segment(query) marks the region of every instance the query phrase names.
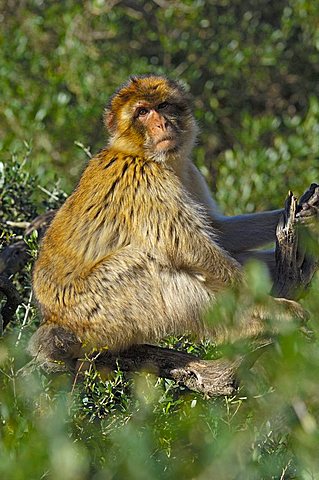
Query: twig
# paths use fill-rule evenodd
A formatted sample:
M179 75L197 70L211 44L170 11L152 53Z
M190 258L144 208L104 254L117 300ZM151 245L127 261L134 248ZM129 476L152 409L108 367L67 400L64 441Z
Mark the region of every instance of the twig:
M46 194L51 198L56 201L59 201L59 198L53 193L46 189L40 185L37 185L37 186L40 190Z
M25 307L25 313L23 321L17 338L15 346L16 345L17 347L19 343L22 335L22 332L27 322L28 317L31 309L32 296L33 296L32 290L31 289L27 305Z
M6 223L7 225L12 227L24 229L28 228L30 226L30 222L23 221L19 222L15 222L7 220Z

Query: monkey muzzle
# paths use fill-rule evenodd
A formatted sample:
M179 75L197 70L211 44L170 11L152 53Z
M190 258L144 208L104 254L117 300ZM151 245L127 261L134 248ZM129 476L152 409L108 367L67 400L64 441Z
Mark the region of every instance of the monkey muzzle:
M155 143L155 150L158 151L162 151L160 152L173 150L177 147L177 142L176 135L166 134L157 138L154 143Z

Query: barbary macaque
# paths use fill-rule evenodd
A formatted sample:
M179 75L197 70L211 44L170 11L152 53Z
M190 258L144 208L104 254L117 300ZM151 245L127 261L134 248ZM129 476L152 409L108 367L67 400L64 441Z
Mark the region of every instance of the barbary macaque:
M53 359L75 357L80 354L82 348L94 349L108 348L113 351L119 351L135 344L155 341L169 334L194 333L200 335L209 335L215 342L225 338L225 331L204 325L202 315L213 304L219 292L242 281L241 263L251 256L263 258L272 269L272 254L250 251L275 239L275 231L281 210L234 217L225 217L221 215L202 176L191 160L191 152L197 131L189 96L181 84L159 75L132 77L113 95L105 112L105 123L110 134L109 145L89 161L77 187L57 213L43 240L33 274L33 288L42 313L43 323L32 338L30 349L33 354ZM258 313L247 317L247 323L238 327L238 337L256 335L264 331L263 315ZM302 309L294 302L285 301L291 314L303 318ZM53 341L55 334L66 341L61 349Z

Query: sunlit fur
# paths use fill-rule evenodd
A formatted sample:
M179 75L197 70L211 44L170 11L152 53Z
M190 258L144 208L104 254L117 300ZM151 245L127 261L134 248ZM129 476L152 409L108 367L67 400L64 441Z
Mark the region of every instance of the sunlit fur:
M181 85L158 75L130 79L112 98L105 114L105 122L110 132L109 146L90 160L77 187L57 213L43 240L33 274L33 287L43 318L42 325L32 339L30 349L33 354L56 359L78 355L82 344L88 349L106 347L112 350L120 350L137 343L155 341L168 334L191 332L200 335L208 332L201 318L220 290L237 282L241 277L240 265L218 245L205 208L198 202L200 181L189 158L190 150L196 135L196 127L187 93ZM152 137L134 119L134 107L141 99L156 104L167 101L175 105L169 121L175 122L178 147L173 151L157 153L152 150ZM257 333L262 329L261 322L254 320L247 329L240 327L238 334ZM208 331L213 339L224 338L225 329Z

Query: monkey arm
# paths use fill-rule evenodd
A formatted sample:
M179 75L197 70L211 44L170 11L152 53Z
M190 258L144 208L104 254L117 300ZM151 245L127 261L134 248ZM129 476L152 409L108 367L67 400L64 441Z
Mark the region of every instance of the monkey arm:
M213 219L213 225L218 230L217 234L221 244L225 249L233 254L253 249L275 241L275 233L278 222L283 209L247 214L230 217L219 215Z
M216 232L221 245L224 249L236 256L237 253L242 252L260 247L275 240L276 227L283 209L233 216L226 216L221 213L216 203L212 197L208 187L203 177L197 168L190 162L185 182L188 189L199 203L204 206L212 223L213 227L217 230Z
M203 213L187 194L181 190L177 197L173 192L177 192L180 186L167 181L165 188L165 192L162 192L161 197L166 199L166 205L169 207L165 213L166 208L161 207L161 214L158 215L158 220L167 232L165 250L168 246L175 267L191 272L200 277L210 286L209 288L217 291L223 286L230 285L241 279L241 270L239 265L236 260L220 247L215 239L217 237L211 229L207 221L207 217ZM161 205L160 200L156 204ZM172 217L172 211L176 213Z
M189 272L199 279L205 282L211 291L217 291L226 286L231 285L241 280L241 271L239 263L232 257L223 250L215 243L204 232L198 231L190 225L191 229L187 233L189 233L189 240L184 228L184 244L182 248L174 252L174 256L177 269L185 270Z
M246 262L253 259L258 260L266 264L268 268L271 277L274 281L276 269L276 264L275 251L271 249L269 250L249 250L247 251L234 253L233 256L241 265L245 265Z
M133 182L126 188L121 188L123 198L116 201L116 216L119 221L119 229L124 232L120 235L130 239L130 243L138 248L142 246L170 268L171 266L178 271L184 271L209 284L209 289L218 290L237 281L241 276L240 264L217 244L216 237L203 211L183 187L178 178L170 173L172 171L154 162L143 163L139 168L141 161L133 159L131 169L142 168L143 174L139 174L139 186L136 190ZM130 217L130 222L119 220L126 217L126 205L136 205Z

